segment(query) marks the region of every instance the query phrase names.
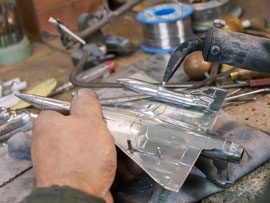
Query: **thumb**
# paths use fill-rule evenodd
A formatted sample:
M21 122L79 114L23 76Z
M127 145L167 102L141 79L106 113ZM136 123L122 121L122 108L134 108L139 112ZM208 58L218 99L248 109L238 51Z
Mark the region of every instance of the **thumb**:
M97 116L102 117L101 110L101 105L94 91L93 91L89 89L80 89L78 92L77 96L73 99L70 110L70 115L87 116Z

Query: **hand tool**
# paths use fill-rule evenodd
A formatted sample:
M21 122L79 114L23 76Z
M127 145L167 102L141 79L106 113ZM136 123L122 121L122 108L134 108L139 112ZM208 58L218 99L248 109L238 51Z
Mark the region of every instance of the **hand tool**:
M259 72L252 71L248 70L240 69L239 70L231 72L230 77L231 75L232 80L243 80L256 79L270 77L270 74Z
M244 81L238 81L238 83L225 85L217 86L215 87L220 88L226 89L239 88L243 88L247 87L252 88L257 88L270 86L270 78L265 78L263 79L250 80Z
M262 72L270 72L270 40L268 39L252 36L245 34L226 31L217 28L213 28L208 30L206 37L189 41L182 44L174 51L168 64L163 78L164 83L168 82L182 63L186 57L186 56L195 51L202 51L203 55L205 61L216 63L232 65L233 66L255 71Z

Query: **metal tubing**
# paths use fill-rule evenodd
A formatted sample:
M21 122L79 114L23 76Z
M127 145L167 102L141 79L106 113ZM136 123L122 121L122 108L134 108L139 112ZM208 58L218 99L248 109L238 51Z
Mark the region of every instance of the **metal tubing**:
M265 89L261 89L253 91L252 91L245 93L229 97L226 98L225 101L230 101L235 100L242 97L251 95L260 93L269 92L270 92L270 88L263 88Z

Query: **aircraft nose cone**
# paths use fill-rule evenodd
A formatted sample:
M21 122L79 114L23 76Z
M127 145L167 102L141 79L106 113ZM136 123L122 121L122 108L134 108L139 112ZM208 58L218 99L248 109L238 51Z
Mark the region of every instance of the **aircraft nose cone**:
M32 101L32 96L27 94L17 93L16 92L15 96L24 101L28 103L31 103Z

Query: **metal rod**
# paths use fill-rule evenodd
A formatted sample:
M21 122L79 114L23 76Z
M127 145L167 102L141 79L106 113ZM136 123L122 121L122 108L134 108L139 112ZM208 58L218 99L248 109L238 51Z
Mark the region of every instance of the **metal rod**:
M252 91L245 93L234 96L228 97L224 100L226 101L230 101L235 100L242 97L255 94L267 92L270 92L270 88L263 88L265 89L261 89L253 91Z
M68 34L73 38L80 42L81 44L86 45L86 42L81 38L67 28L66 26L59 22L55 19L52 17L50 17L49 20L50 23L55 24L55 25L60 27L62 30Z

